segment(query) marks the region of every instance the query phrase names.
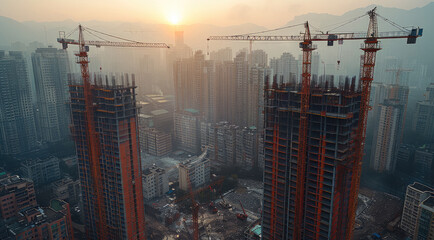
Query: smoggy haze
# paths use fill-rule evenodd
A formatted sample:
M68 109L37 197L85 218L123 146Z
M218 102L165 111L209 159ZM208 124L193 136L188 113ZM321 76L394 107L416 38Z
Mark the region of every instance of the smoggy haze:
M179 24L207 23L218 25L231 25L249 22L268 27L281 26L290 20L295 16L307 13L327 13L337 15L342 14L349 10L374 4L378 4L387 7L393 7L405 9L410 9L426 5L431 0L419 0L415 1L401 0L385 0L381 1L365 0L331 0L327 1L321 0L312 0L303 2L278 0L187 0L183 1L163 0L156 1L146 0L94 0L90 1L82 0L70 1L60 0L56 1L48 0L1 0L0 15L20 21L59 21L69 19L77 21L99 20L104 21L120 21L156 23L162 23L179 22Z

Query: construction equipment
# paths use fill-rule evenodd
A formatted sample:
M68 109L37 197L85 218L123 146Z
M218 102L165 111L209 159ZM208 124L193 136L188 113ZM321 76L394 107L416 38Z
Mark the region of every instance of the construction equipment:
M218 211L217 207L216 207L214 202L212 201L211 201L208 206L209 210L214 214L216 214Z
M239 213L236 214L236 217L240 220L245 221L247 219L248 215L247 215L243 206L240 200L239 202L241 207L243 211L243 214Z
M78 58L77 62L80 66L84 90L84 100L86 105L85 110L85 116L87 123L86 131L87 133L87 146L89 159L91 167L91 173L93 184L93 188L96 195L96 201L95 206L98 216L96 218L97 234L100 239L107 239L106 235L108 231L106 220L105 205L103 197L103 184L101 179L100 150L99 137L95 127L93 109L94 108L92 91L93 86L90 82L89 63L88 56L89 46L95 46L99 47L103 46L122 47L143 47L164 48L168 48L168 45L161 43L144 43L130 40L103 33L89 28L85 28L80 25L66 37L65 32L60 32L57 41L62 44L63 49L67 48L69 44L78 45L79 47L79 52L75 54ZM86 31L93 35L100 34L123 40L124 42L98 41L85 41L84 38L83 31ZM79 41L66 38L76 31L77 29L79 33Z
M305 178L306 171L305 166L307 151L307 136L309 112L309 100L311 77L311 62L312 52L316 47L313 42L327 41L327 46L333 46L335 40L342 44L344 40L365 40L361 48L364 52L361 68L360 80L361 82L361 96L360 111L358 125L355 135L356 136L353 147L353 155L350 162L344 167L352 172L350 196L348 200L348 211L341 213L346 215L342 217L345 222L335 223L332 231L334 235L337 229L342 229L341 224L346 224L345 236L332 236L332 238L343 239L351 239L353 229L354 225L360 179L361 166L366 134L366 126L369 104L371 85L373 78L376 52L381 49L378 39L395 39L402 38L407 39L407 44L415 44L417 38L422 36L423 28L413 28L410 30L399 25L377 14L375 8L363 15L345 23L340 25L339 27L343 26L360 18L365 16L369 16L369 24L367 33L336 33L322 32L315 34L311 34L308 21L304 25L305 30L303 34L292 36L261 36L257 33L233 35L229 36L211 36L206 40L220 40L249 41L250 45L253 41L299 41L303 54L301 89L300 117L298 143L297 166L297 173L295 195L296 195L295 204L294 229L292 233L292 239L298 240L303 238L303 217L305 213L305 201L304 196L306 183ZM276 226L276 214L274 203L277 199L277 186L278 182L276 176L278 147L279 133L277 124L274 128L273 147L273 155L272 190L270 194L271 207L270 212L270 236L274 237ZM378 33L377 16L386 22L399 29L399 31ZM263 33L302 25L298 24L287 27L259 32ZM319 207L317 215L321 216L321 210ZM317 228L319 228L320 221L316 221ZM338 175L335 179L341 179ZM337 191L344 191L342 188Z
M223 196L222 194L221 197L222 201L220 203L221 206L226 209L231 209L232 207L232 205L225 201L224 197Z

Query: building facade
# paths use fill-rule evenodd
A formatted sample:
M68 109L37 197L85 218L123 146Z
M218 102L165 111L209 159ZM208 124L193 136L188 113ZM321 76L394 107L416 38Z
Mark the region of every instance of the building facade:
M395 171L398 148L402 141L404 125L408 100L409 88L405 86L401 86L394 84L387 87L387 93L388 97L378 106L378 126L375 130L373 141L373 147L371 159L371 168L380 173L385 172L391 173Z
M404 108L404 106L387 101L380 106L380 118L378 123L379 125L373 147L374 147L373 151L372 168L376 171L380 173L385 172L394 172L396 165L396 155L400 141L399 139L401 134Z
M8 55L3 51L0 51L0 153L5 154L17 154L29 151L35 148L37 143L35 123L30 86L30 82L27 73L27 68L26 61L21 52L10 51Z
M434 120L434 84L432 84L427 87L427 90L425 96L425 100L417 102L416 107L415 113L413 121L412 130L414 131L428 143L434 143L434 126L432 123Z
M426 199L433 195L434 195L434 189L419 183L415 182L407 187L404 205L400 226L412 239L415 235L419 214L420 208L420 204Z
M154 165L150 167L145 169L142 174L143 182L143 194L145 199L148 200L161 197L162 196L169 191L169 184L168 177L165 170Z
M139 138L134 75L124 75L108 76L96 75L91 80L92 88L90 92L92 102L87 102L84 97L85 85L81 79L71 79L70 88L73 132L78 160L86 233L88 239L145 239L145 233L142 176L139 146ZM85 109L89 109L87 115Z
M79 203L81 190L80 189L80 181L78 180L75 181L70 178L64 178L60 180L53 183L52 186L53 192L55 197L58 199L66 201L71 204L75 204Z
M195 154L199 153L200 149L200 120L201 118L198 111L194 109L186 109L180 113L176 112L174 115L174 123L175 143L178 148L187 152Z
M193 189L202 186L207 183L210 179L210 161L208 158L208 150L206 149L202 154L198 156L194 156L186 160L179 164L179 186L181 190L188 191L189 189L189 183Z
M70 135L69 131L70 113L68 105L69 98L68 91L68 74L70 71L68 56L66 50L59 50L51 47L49 48L38 48L32 55L33 72L35 80L37 104L37 115L38 134L41 141L46 142L55 142L69 137Z
M168 133L162 132L153 128L148 128L144 129L140 129L140 149L146 153L155 156L163 156L168 154L172 152L172 135Z
M415 234L413 239L416 240L423 240L434 239L434 196L431 196L423 201L420 205L420 206L417 223Z
M17 175L11 175L13 176L8 176L0 180L0 207L1 215L2 219L9 219L17 216L18 212L24 209L37 206L36 197L33 182L29 180L21 178Z
M42 159L36 158L38 159L33 159L27 160L21 163L21 168L22 176L32 180L36 186L40 186L44 184L53 182L61 178L59 162L59 159L55 157L47 157L49 158Z

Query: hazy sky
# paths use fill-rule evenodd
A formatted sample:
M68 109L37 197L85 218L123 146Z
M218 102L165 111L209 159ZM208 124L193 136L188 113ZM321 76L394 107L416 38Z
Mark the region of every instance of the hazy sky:
M97 20L110 21L144 22L149 23L168 23L175 20L179 20L180 24L207 23L223 26L227 25L240 24L249 22L268 27L274 27L283 25L297 15L312 12L340 15L349 10L374 4L390 7L409 9L423 6L433 0L329 0L308 0L304 1L284 0L186 0L182 1L170 0L0 0L0 15L20 21L54 21L70 19L77 21Z

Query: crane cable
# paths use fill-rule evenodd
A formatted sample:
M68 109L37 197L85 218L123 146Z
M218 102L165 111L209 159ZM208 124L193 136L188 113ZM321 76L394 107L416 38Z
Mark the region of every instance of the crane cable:
M86 27L85 29L89 31L90 30L94 32L108 36L114 38L130 42L135 43L142 43L138 41L137 41L124 38L120 37L105 33L99 31Z
M402 26L401 26L398 24L378 14L375 14L386 22L400 30L406 32L410 31L409 30Z
M93 36L94 36L101 40L105 41L110 42L110 41L97 35L94 33L86 29L83 30L85 31Z
M78 27L77 27L74 29L66 35L65 34L65 38L67 38L72 35L72 34L78 30Z
M261 31L257 32L248 33L236 35L233 36L245 36L257 34L264 33L286 29L298 26L304 25L304 23L300 23L302 24L297 24L283 27L277 28L274 29Z
M367 13L364 14L360 16L349 20L344 22L338 26L331 29L325 32L327 32L327 33L337 29L353 22L367 15ZM329 25L329 26L333 26L334 25ZM335 25L337 24L333 24Z

